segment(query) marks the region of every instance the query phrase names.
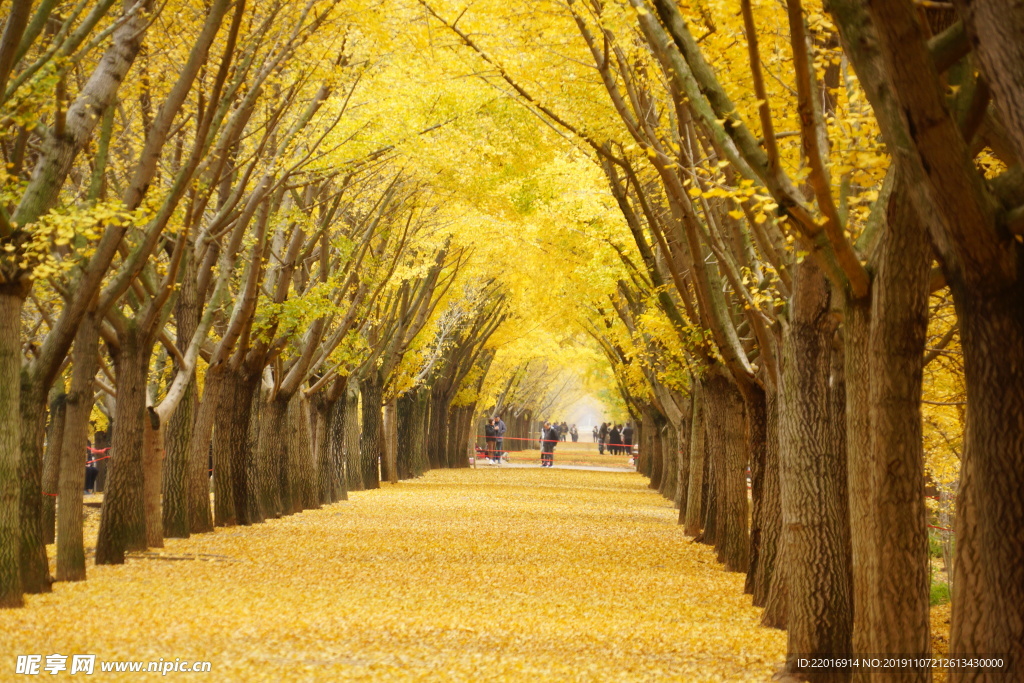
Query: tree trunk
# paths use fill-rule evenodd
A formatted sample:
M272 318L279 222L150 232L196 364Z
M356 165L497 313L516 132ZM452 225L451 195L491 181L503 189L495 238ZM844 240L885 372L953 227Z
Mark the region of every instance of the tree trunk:
M743 400L737 387L724 373L712 371L704 381L708 435L707 447L712 456L717 501L715 542L719 561L724 563L728 571L747 572L750 542L747 522L749 511L746 484L747 449L744 436Z
M188 466L193 428L199 401L196 388L196 381L193 377L177 409L168 421L166 433L166 456L163 481L162 518L164 536L168 538L188 538L190 533L188 517Z
M396 400L396 438L397 450L396 457L397 475L400 480L413 478L416 442L416 436L414 430L414 425L417 391L411 389Z
M43 468L43 481L42 518L43 540L44 544L52 544L55 540L55 533L57 494L57 489L59 482L59 468L65 424L66 406L66 394L53 392L54 396L50 403L50 416Z
M287 428L287 403L276 399L261 403L257 448L255 456L255 488L257 495L258 521L279 517L282 512L282 495L287 487L287 476L289 455L287 451L289 443Z
M224 376L218 373L213 383L210 382L210 373L207 373L206 385L192 437L200 437L196 444L200 448L202 443L213 443L214 526L232 526L238 524L238 510L235 500L235 490L234 471L232 465L234 445L228 441L232 438L242 439L242 445L248 445L247 434L234 425L224 430L228 432L228 439L212 439L217 419L222 413L230 414L237 411L238 426L243 426L248 423L251 404L252 391L248 391L245 397L240 396L235 399L242 404L238 407L225 405L231 396L231 388L225 386Z
M878 557L877 546L878 532L876 473L872 454L870 404L871 396L870 301L848 301L844 305L843 337L844 341L847 383L846 417L848 482L850 514L854 611L853 647L856 654L875 654L874 641L877 629L874 625L875 612L870 602L877 597L878 575ZM858 676L859 681L870 678L869 672Z
M146 528L143 486L143 438L147 416L145 392L151 347L134 320L130 320L114 360L117 385L116 412L107 480L101 512L101 520L96 551L96 564L122 564L126 551L146 549Z
M877 593L869 602L875 613L869 624L876 633L870 652L882 656L928 658L931 651L929 628L930 586L921 405L923 364L928 324L928 283L932 252L926 231L907 199L901 196L890 201L873 290L870 345L870 416L873 476L876 506ZM931 681L929 668L885 676L885 681ZM875 673L871 679L881 681L882 673ZM1024 589L1017 595L1024 600ZM1016 634L1024 638L1023 629Z
M1005 654L1012 664L1013 677L1024 675L1024 496L1020 495L1024 488L1024 280L1018 280L1014 287L1000 292L977 293L965 287L953 287L961 331L961 344L964 356L967 391L967 426L962 467L969 469L976 492L971 494L977 538L958 536L958 540L978 554L981 580L962 582L954 595L953 611L973 612L975 608L968 603L988 606L975 633L960 629L960 638L952 643L952 652L972 655ZM963 680L987 680L981 673L964 675ZM965 532L971 530L971 524L962 524Z
M685 533L693 538L701 534L702 527L702 519L705 461L705 440L704 395L701 382L694 380L692 387L691 435L689 443L689 478L685 519Z
M23 369L21 376L20 403L21 455L17 480L21 484L20 517L21 549L20 556L21 584L25 593L37 593L50 592L51 580L42 527L42 472L44 440L47 411L47 389L38 378Z
M449 466L446 457L448 422L448 404L443 390L438 386L433 386L430 392L429 423L427 434L427 445L430 467L435 469Z
M235 523L246 526L254 522L249 511L253 506L251 474L253 469L253 443L250 437L250 430L253 417L254 402L258 399L259 375L251 375L243 371L226 370L220 381L224 408L216 412L214 421L217 444L225 448L230 467L230 477Z
M766 392L759 386L753 385L748 388L744 397L744 410L746 417L746 445L750 466L750 486L752 504L748 570L745 585L745 592L754 596L754 604L762 607L767 596L767 586L759 589L758 580L766 577L759 572L765 536L766 517L768 513L765 503L765 485L767 461L767 417ZM762 599L758 603L758 593Z
M143 434L143 491L145 514L147 547L163 547L163 525L161 506L162 471L164 459L164 426L157 413L152 407L148 407Z
M690 473L690 464L689 441L692 430L692 397L687 407L689 411L684 409L683 418L677 429L677 441L676 456L678 461L677 466L677 490L675 500L675 504L679 512L678 521L680 525L685 524L685 516L687 507Z
M846 499L845 453L837 453L830 391L831 345L835 327L830 318L830 292L828 283L813 261L807 258L797 266L789 327L784 341L783 384L785 399L781 469L783 526L788 597L787 611L789 636L787 670L800 672L809 681L849 681L849 670L799 668L797 658L821 656L848 656L852 651L852 606L849 546L850 540L848 503Z
M781 502L780 459L780 396L777 388L770 388L766 393L766 447L765 456L762 531L757 571L758 577L755 583L754 605L763 605L762 624L769 627L785 629L786 625L787 592L783 556L784 549L782 540L783 530Z
M382 383L377 370L373 370L360 382L362 409L362 428L360 442L360 460L359 467L364 489L374 489L380 487L380 465L383 454L383 444L384 438L382 416Z
M360 457L359 382L355 377L349 377L344 398L344 436L345 474L347 482L347 489L351 491L361 491L365 488L363 482Z
M217 373L208 373L204 388L204 394L192 430L192 436L189 447L187 483L187 495L189 528L191 533L204 533L212 531L214 527L210 507L210 466L212 435L215 417L221 405L220 396L220 384L222 377Z
M332 494L331 503L340 500L348 500L348 491L345 467L346 407L344 389L343 387L338 398L331 402L328 436L328 441L330 452L329 464L332 481Z
M99 332L94 312L89 312L82 320L74 341L74 361L71 386L66 402L65 426L60 457L59 490L59 509L56 556L56 577L58 581L79 581L87 578L83 537L83 493L85 482L85 470L82 457L87 451L89 419L93 404L93 385L98 366Z
M291 513L295 513L319 506L319 491L316 485L316 466L313 455L308 402L299 390L289 400L288 418L290 439L289 450L290 457Z
M412 463L412 474L415 478L423 475L431 468L427 452L427 436L429 425L429 393L426 389L420 388L415 393L411 428L412 438L410 445L413 454Z
M397 483L399 478L398 471L398 431L396 399L393 399L383 406L383 426L385 450L384 457L382 461L382 478L392 483Z
M678 467L678 439L675 427L670 421L666 421L661 441L661 455L663 476L660 492L663 496L674 502L677 491Z

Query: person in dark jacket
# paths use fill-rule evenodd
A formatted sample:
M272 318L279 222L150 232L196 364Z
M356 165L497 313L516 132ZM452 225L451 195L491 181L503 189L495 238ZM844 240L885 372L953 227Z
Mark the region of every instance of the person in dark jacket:
M553 454L555 446L559 439L559 432L557 426L552 426L551 422L545 422L542 431L542 444L541 448L542 462L542 467L553 467Z
M499 461L504 456L503 441L503 435L505 434L507 429L505 424L499 414L493 418L494 429L496 437L496 441L495 445L496 449L496 455Z
M630 422L627 422L622 432L622 442L623 442L626 454L632 454L632 446L634 433L633 428Z
M485 429L486 451L486 455L492 462L495 461L497 456L496 441L497 436L493 418L488 420Z
M608 442L608 436L609 428L607 423L603 422L598 433L599 440L598 441L599 453L603 455L606 446Z
M622 454L622 448L621 425L616 425L609 432L609 442L610 452L614 455Z

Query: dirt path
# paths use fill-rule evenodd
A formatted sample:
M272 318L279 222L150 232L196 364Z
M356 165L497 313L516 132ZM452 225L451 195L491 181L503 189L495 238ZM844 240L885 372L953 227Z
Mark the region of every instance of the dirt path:
M0 612L0 680L29 679L14 674L18 654L58 655L97 654L96 675L76 674L69 679L107 680L117 676L100 673L101 664L110 660L210 661L211 674L168 673L168 680L266 681L293 680L674 680L767 680L785 656L785 634L757 626L759 613L742 594L743 576L721 572L709 548L689 543L675 523L675 511L636 474L554 469L484 469L432 472L421 480L352 495L349 501L249 528L231 528L186 540L169 540L162 559L131 559L121 567L89 567L88 582L56 585L54 594L30 597L26 609Z

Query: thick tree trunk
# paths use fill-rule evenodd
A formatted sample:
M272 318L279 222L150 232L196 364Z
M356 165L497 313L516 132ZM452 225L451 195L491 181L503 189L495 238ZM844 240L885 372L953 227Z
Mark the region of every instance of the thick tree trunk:
M198 407L198 397L194 377L188 387L177 409L168 421L166 433L166 456L163 481L162 518L164 536L170 538L188 538L190 533L188 518L188 465L193 428Z
M433 386L430 393L429 424L427 435L427 445L430 467L435 469L443 467L449 467L446 457L448 422L448 404L443 390L437 386Z
M973 655L1005 654L1011 663L1012 678L1024 675L1024 495L1024 375L1024 280L1003 291L979 294L960 287L953 288L960 325L967 389L967 422L963 466L968 469L976 492L966 494L973 503L973 524L961 524L965 532L976 528L977 538L958 536L958 542L969 546L972 553L976 551L981 569L978 581L961 581L954 595L953 611L974 612L970 602L989 607L973 634L961 627L958 640L951 643L954 652ZM967 674L961 680L987 680L981 673ZM964 562L958 576L964 577Z
M396 402L396 438L397 450L396 457L397 475L400 480L413 478L416 442L416 436L414 432L414 413L416 409L416 398L418 393L414 390L410 390L398 398Z
M163 524L161 508L162 469L164 458L164 426L155 410L148 406L143 435L143 491L145 514L147 547L163 547Z
M291 439L289 447L290 458L291 512L295 513L319 506L319 492L316 482L316 473L317 469L312 448L312 438L310 424L309 405L302 393L297 391L289 401L289 432Z
M385 451L382 463L382 479L396 484L399 478L398 469L398 431L396 399L393 399L383 406L383 427Z
M220 398L220 386L221 376L215 373L207 379L202 402L192 428L192 436L189 447L187 486L187 493L189 528L191 533L204 533L213 531L214 526L210 503L210 466L212 435L215 417L221 405Z
M65 426L60 457L59 496L60 507L58 520L56 558L56 580L61 581L79 581L86 579L86 570L83 534L83 493L85 482L85 471L83 461L88 441L88 424L93 404L93 386L98 364L99 336L95 314L91 311L83 319L74 341L74 361L71 386L66 402Z
M762 506L762 531L753 604L765 607L762 617L762 624L769 627L786 628L786 605L787 597L785 575L785 563L782 559L783 547L782 538L783 530L781 501L779 413L781 409L778 390L771 387L766 393L766 443L764 477L764 490Z
M43 540L44 544L52 544L55 540L56 506L57 502L57 489L59 481L59 467L65 426L66 404L66 395L62 393L51 392L53 396L50 402L50 415L43 466L43 481L42 518Z
M762 607L767 596L767 586L759 587L757 582L769 577L759 572L766 534L765 526L769 513L766 507L765 492L767 461L767 416L766 393L760 386L754 385L749 387L744 398L744 410L746 417L746 446L750 465L751 495L752 504L748 570L745 585L745 592L754 596L754 604ZM760 594L761 602L757 601Z
M319 391L311 398L310 403L312 410L314 425L312 430L313 442L313 451L316 469L315 483L316 507L332 503L337 499L336 483L332 470L332 441L333 419L336 413L335 409L336 401L328 400L327 392Z
M678 523L681 525L685 524L685 517L688 497L690 473L690 464L689 441L692 430L692 396L689 404L684 407L683 419L677 428L677 446L676 450L677 464L677 490L675 500L675 505L679 510Z
M665 421L663 416L651 405L645 405L643 411L643 420L645 436L645 448L650 479L649 488L656 490L660 489L663 473L663 464L661 456L661 444L662 438L661 429Z
M350 377L347 384L344 400L345 404L344 411L345 474L347 481L347 489L351 491L361 491L365 489L362 476L360 450L359 397L360 393L358 379Z
M201 443L213 443L214 526L232 526L238 524L238 510L235 500L235 486L232 462L234 457L235 445L230 443L229 439L238 438L242 440L242 445L248 445L247 434L234 425L225 429L228 439L212 439L218 417L223 413L237 412L238 425L242 426L248 423L252 392L248 392L246 397L237 397L241 406L226 406L225 393L230 390L225 385L223 375L218 374L212 384L208 373L203 398L193 432L193 439L199 437L196 446L201 449Z
M875 616L869 622L876 635L870 645L873 655L928 658L931 651L929 628L930 590L921 404L923 364L928 322L928 289L931 249L926 230L906 198L897 197L888 204L888 224L879 249L881 254L873 288L870 345L870 416L873 477L876 504L877 594L869 602ZM931 681L931 672L927 668L885 676L885 681ZM881 672L871 678L882 681ZM1024 629L1016 635L1024 638Z
M876 469L872 458L870 408L871 393L870 324L870 301L845 301L843 331L847 383L846 417L848 484L850 513L854 614L853 647L857 654L875 654L874 639L877 632L873 622L876 613L870 602L877 597L878 575L878 558L877 545L879 522L877 511ZM857 678L864 681L871 676L866 672Z
M282 508L282 476L282 472L287 472L288 453L287 422L287 403L275 399L261 404L260 408L258 440L256 449L254 478L258 518L252 521L262 521L280 516Z
M411 431L413 438L410 447L413 453L412 466L412 476L419 477L426 473L430 468L430 464L427 451L427 440L429 424L429 391L421 388L416 391L413 411Z
M677 491L678 469L678 438L676 430L671 421L666 421L661 441L661 450L660 457L662 461L662 469L663 473L660 493L665 497L674 502Z
M705 463L705 440L704 395L701 381L694 380L692 387L691 436L689 442L689 478L685 519L685 533L692 537L697 537L702 531L702 517Z
M250 433L254 403L258 399L259 375L250 375L242 371L227 370L220 381L223 410L215 411L215 432L217 445L225 449L229 463L232 498L234 505L234 519L237 524L248 525L254 522L249 510L254 507L252 499L253 488L251 479L254 451Z
M376 370L370 372L368 377L363 378L360 383L362 410L362 426L360 442L360 459L359 468L362 476L363 488L368 489L380 488L380 465L384 448L384 439L382 415L381 379Z
M715 542L719 561L724 563L728 571L747 572L750 542L747 522L749 511L746 484L747 449L744 437L743 399L735 384L724 373L712 371L704 381L708 435L707 449L712 455L717 498Z
M330 476L333 482L331 502L348 499L347 479L345 469L345 454L346 422L345 418L346 408L344 393L342 388L338 398L331 402L328 436Z
M20 405L21 441L21 457L17 480L21 485L20 519L21 539L20 567L22 590L27 593L41 593L50 591L51 582L42 526L42 471L45 428L47 413L47 387L23 368L21 379Z
M788 593L788 671L798 671L810 681L849 681L849 672L835 669L801 669L796 659L823 655L845 657L852 652L852 612L849 515L846 493L845 453L837 453L830 381L833 323L830 318L830 287L813 261L807 259L797 266L789 326L784 343L783 389L785 398L781 468L784 555Z
M96 564L122 564L126 551L146 549L146 529L143 487L143 439L147 415L145 394L151 346L132 319L121 341L121 346L115 358L117 388L116 411L107 484L105 490L96 553Z

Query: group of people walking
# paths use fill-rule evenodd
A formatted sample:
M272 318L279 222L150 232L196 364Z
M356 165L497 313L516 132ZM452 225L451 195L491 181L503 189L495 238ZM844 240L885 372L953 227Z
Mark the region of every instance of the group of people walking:
M598 445L599 453L604 454L606 448L611 455L626 455L631 454L634 431L631 423L627 422L624 426L620 424L612 424L604 422L598 427L594 427L593 436Z

